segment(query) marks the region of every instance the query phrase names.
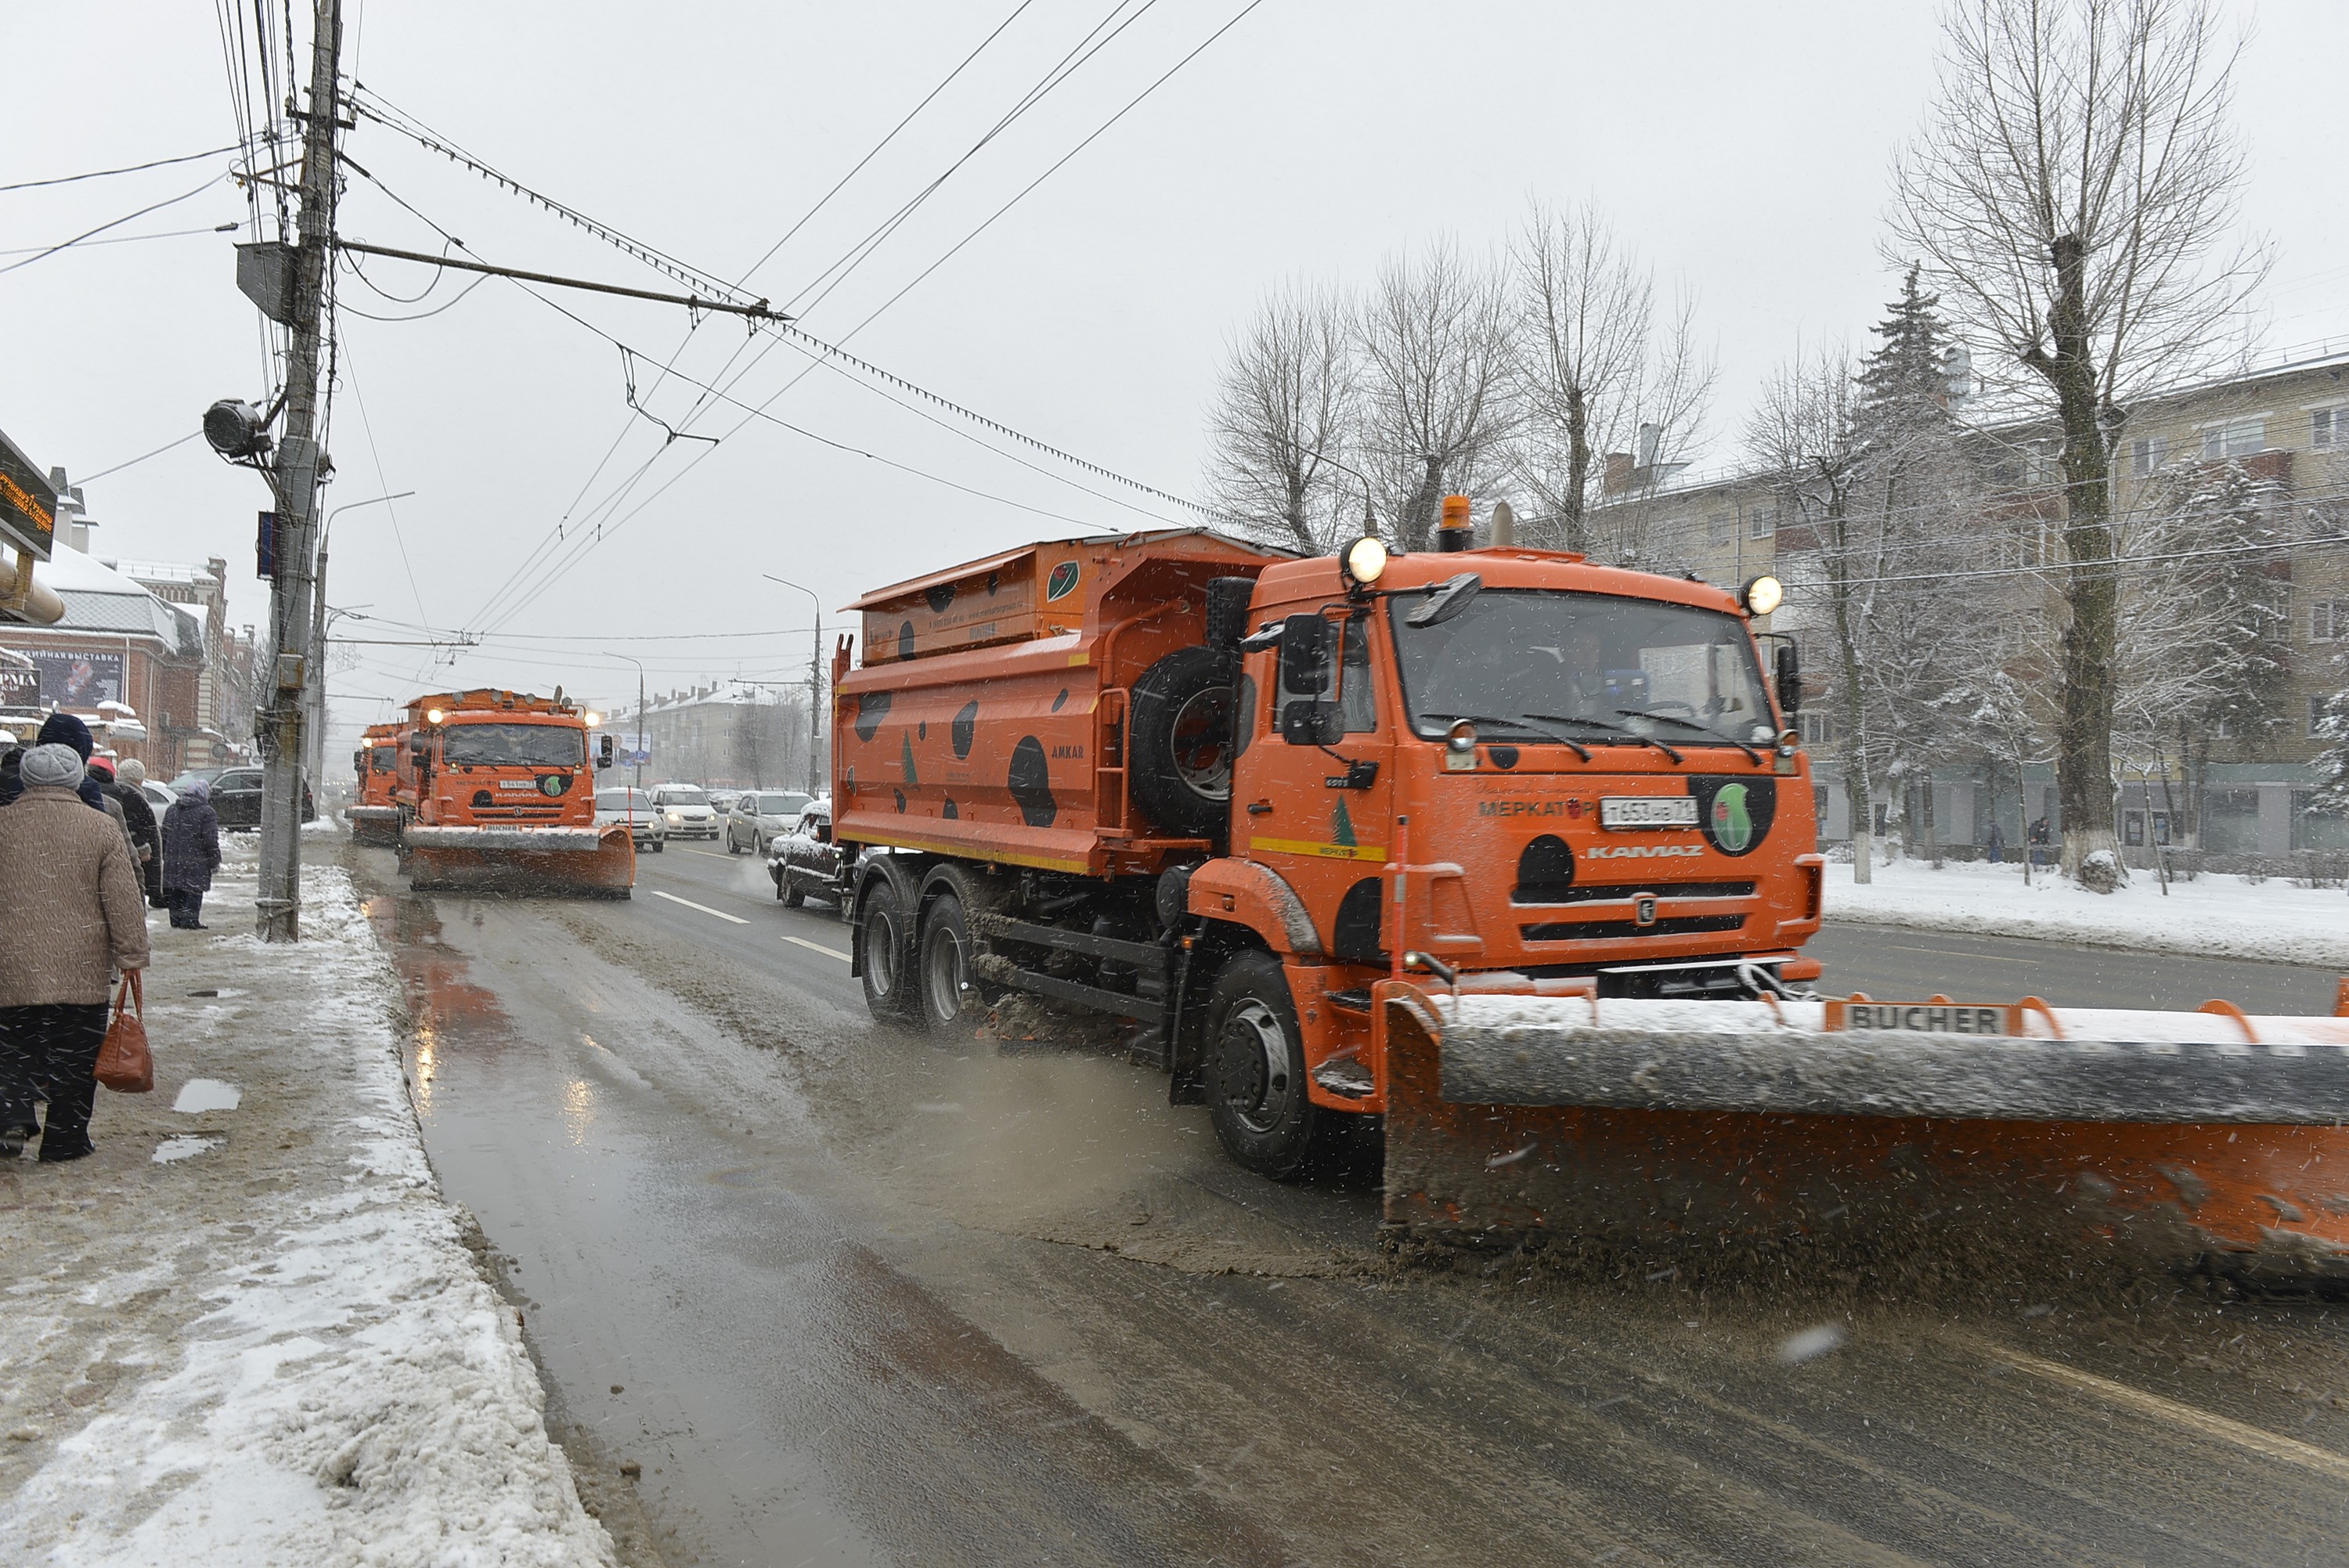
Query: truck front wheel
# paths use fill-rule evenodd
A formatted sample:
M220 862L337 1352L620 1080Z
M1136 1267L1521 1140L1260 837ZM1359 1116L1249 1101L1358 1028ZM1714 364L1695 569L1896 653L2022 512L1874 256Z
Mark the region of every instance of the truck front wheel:
M894 878L880 876L867 887L858 903L856 935L863 985L869 1009L876 1018L895 1022L915 1016L919 1005L916 996L905 906Z
M1217 979L1210 996L1206 1073L1206 1099L1215 1130L1226 1152L1244 1168L1275 1180L1291 1180L1304 1171L1323 1116L1309 1099L1300 1035L1290 995L1280 965L1268 954L1252 952L1237 957Z

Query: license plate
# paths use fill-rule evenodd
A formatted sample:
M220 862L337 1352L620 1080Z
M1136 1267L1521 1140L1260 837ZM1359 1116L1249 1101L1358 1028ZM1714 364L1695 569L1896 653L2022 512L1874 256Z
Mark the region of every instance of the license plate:
M516 789L535 790L538 787L535 780L523 780L506 779L499 781L499 789Z
M1600 800L1600 821L1603 829L1622 829L1694 827L1698 821L1697 802L1692 796L1643 796L1640 797L1606 797Z

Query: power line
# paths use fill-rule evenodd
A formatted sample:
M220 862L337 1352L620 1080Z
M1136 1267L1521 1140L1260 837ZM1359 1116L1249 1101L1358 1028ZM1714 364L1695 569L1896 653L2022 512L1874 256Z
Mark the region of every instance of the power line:
M59 242L42 249L26 259L0 268L0 274L12 272L84 242L137 218L194 198L212 189L215 180L209 176L204 182L181 195L154 202Z
M223 224L175 231L161 232L88 241L79 247L86 249L115 244L234 232L242 225L233 221ZM44 248L37 246L0 250L0 255L26 255Z
M78 482L86 484L120 471L183 445L203 433L198 428L156 449L128 460L83 477Z
M65 176L21 181L0 186L0 193L23 190L67 184L88 180L106 178L215 157L240 150L242 144L237 143L196 153L155 160L137 164Z

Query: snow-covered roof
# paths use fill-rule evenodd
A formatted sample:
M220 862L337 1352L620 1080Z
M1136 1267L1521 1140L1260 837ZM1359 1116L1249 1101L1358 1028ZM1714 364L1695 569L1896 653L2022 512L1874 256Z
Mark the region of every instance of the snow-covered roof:
M51 561L36 564L35 580L55 591L67 606L64 617L53 626L10 627L9 635L16 640L47 633L67 634L96 632L155 637L180 656L200 657L203 647L202 621L184 607L169 603L124 573L75 549L57 547Z
M119 573L144 582L182 583L191 584L218 582L209 565L190 562L115 560L102 562Z

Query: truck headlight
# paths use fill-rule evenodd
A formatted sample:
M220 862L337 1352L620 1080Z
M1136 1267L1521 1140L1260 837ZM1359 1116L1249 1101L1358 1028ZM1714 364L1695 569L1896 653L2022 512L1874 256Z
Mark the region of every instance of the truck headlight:
M1764 574L1750 579L1742 588L1739 596L1741 602L1751 615L1757 617L1769 615L1783 603L1785 593L1782 582L1773 575Z
M1381 576L1389 559L1389 550L1377 536L1364 535L1348 545L1341 555L1342 570L1350 583L1366 588L1375 584Z

